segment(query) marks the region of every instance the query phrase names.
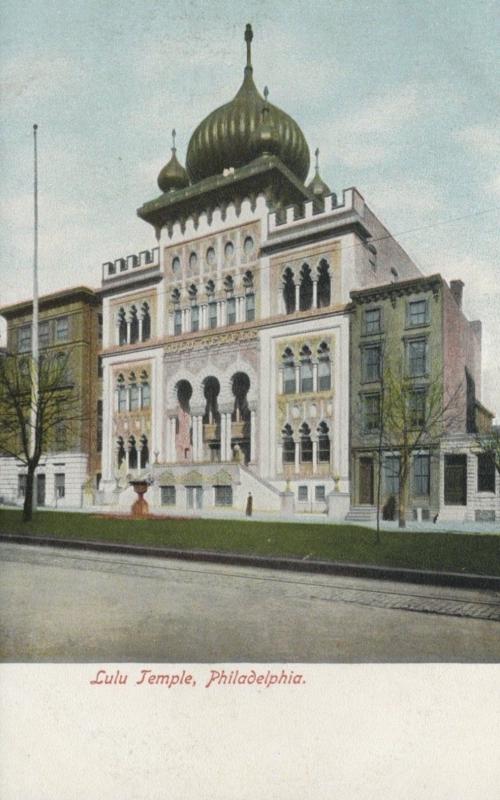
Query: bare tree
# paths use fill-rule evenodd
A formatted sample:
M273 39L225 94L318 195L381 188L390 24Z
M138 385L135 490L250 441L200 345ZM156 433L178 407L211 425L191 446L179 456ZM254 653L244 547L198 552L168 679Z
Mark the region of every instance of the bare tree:
M67 442L72 433L73 426L82 418L74 412L79 408L78 393L68 377L68 361L71 354L55 352L40 358L37 375L31 355L6 354L0 360L0 415L1 419L0 440L0 453L13 457L26 466L27 472L23 512L24 521L31 520L34 501L34 479L36 470L43 454ZM38 379L38 392L33 391L34 382Z
M409 501L410 478L412 457L423 450L433 448L442 436L461 416L458 399L462 396L462 386L458 386L450 395L446 396L443 378L440 375L424 382L404 374L402 364L397 370L393 370L388 366L384 366L381 387L380 420L379 441L385 449L398 454L399 462L398 523L403 529L406 525L406 513Z
M498 473L500 474L500 429L494 427L493 429L484 433L478 433L476 436L476 442L481 452L488 456L489 459Z

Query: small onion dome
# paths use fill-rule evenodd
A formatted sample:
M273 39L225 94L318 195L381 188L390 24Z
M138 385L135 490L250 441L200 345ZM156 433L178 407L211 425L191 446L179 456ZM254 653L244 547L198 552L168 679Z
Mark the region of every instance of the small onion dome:
M307 187L316 197L324 197L332 193L327 184L321 179L319 172L319 149L317 148L315 152L316 161L315 168L315 174L313 178L310 182Z
M249 163L264 152L255 148L259 138L256 132L261 127L263 111L267 105L267 120L264 132L264 151L272 147L273 153L303 182L307 177L310 162L309 149L305 138L299 126L288 114L264 100L255 86L251 61L251 43L253 36L251 25L246 25L245 38L247 46L247 61L242 85L233 100L215 110L200 123L192 135L187 150L186 166L191 181L195 182L223 172L227 168L239 168ZM277 131L270 135L270 125Z
M159 187L162 192L172 191L184 188L189 185L189 179L185 168L179 162L176 156L175 138L176 134L175 129L172 132L173 145L172 148L172 155L170 161L163 167L158 176L157 182Z

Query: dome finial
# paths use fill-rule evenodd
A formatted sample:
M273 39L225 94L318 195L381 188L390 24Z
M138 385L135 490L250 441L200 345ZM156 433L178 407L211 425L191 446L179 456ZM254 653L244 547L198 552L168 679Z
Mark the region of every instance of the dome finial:
M315 153L315 160L316 158L315 167L315 171L318 176L319 172L319 156L320 152L319 148L316 148Z
M175 128L173 129L172 130L172 152L175 153L176 151L176 146L175 142L176 136L176 132Z
M172 145L171 149L172 155L169 162L163 167L158 177L158 185L162 192L166 192L173 191L184 188L189 185L189 179L186 170L179 162L176 155L176 130L172 128Z
M251 44L253 37L253 33L251 24L247 22L244 36L246 43L247 53L247 57L246 70L252 71L251 54Z
M321 178L319 172L319 156L320 152L319 148L316 148L314 153L315 157L315 175L307 187L317 198L323 198L331 192L328 186Z

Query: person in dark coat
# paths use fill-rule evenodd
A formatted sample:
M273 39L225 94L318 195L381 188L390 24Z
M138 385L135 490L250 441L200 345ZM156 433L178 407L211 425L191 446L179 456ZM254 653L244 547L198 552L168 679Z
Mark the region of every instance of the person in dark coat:
M252 516L253 500L251 492L250 491L247 498L246 507L246 516L250 517Z

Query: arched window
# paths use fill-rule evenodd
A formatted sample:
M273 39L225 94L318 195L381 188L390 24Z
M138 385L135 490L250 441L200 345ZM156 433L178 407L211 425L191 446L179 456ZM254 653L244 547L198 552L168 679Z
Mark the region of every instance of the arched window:
M119 413L127 410L127 391L123 374L119 374L117 381L117 390L118 400L117 404Z
M318 348L318 391L330 390L331 386L331 366L329 348L326 342L322 342Z
M135 343L139 341L139 322L136 305L132 305L130 312L130 343Z
M295 445L292 428L289 424L286 424L282 430L283 462L284 464L291 463L295 463Z
M139 409L139 388L137 382L135 373L131 372L129 376L129 409L132 411Z
M191 284L188 289L188 295L191 302L195 302L196 301L197 293L197 288L195 284Z
M124 461L126 456L123 437L119 436L117 440L116 446L117 460L117 464L119 468Z
M303 423L300 429L300 459L302 463L310 463L313 459L313 449L310 429L307 423Z
M301 277L300 284L299 304L301 312L302 311L310 309L312 305L313 293L313 285L311 275L311 271L308 265L304 264L301 270L300 277Z
M142 341L147 341L151 336L151 320L149 306L148 302L144 302L141 307L142 321Z
M253 288L254 283L253 279L253 275L251 270L247 270L244 275L243 278L243 285L245 289L249 289Z
M225 291L229 293L234 291L234 280L232 276L229 275L225 277L224 282L224 287Z
M288 267L283 274L283 298L285 307L285 311L287 314L292 313L296 310L295 305L295 285L293 273L290 267Z
M174 288L171 294L171 298L174 304L174 305L180 302L180 291L178 288Z
M147 372L144 369L141 374L141 408L149 408L151 404L151 394L149 381Z
M330 460L330 443L329 430L328 426L325 422L321 422L317 428L318 436L318 461L322 463L328 463Z
M127 326L125 308L121 307L118 313L118 340L120 345L127 344Z
M145 469L149 463L149 457L148 440L146 436L142 435L140 439L140 465L141 469Z
M135 437L131 436L128 441L129 463L129 469L136 469L138 462L138 456Z
M301 364L300 365L300 392L309 392L313 391L313 376L312 355L311 351L306 344L302 349L300 353Z
M329 266L325 259L320 262L318 273L317 298L317 304L318 308L326 307L330 305L331 301L331 286Z
M210 279L207 283L205 289L206 287L206 292L208 296L212 296L214 294L215 290L215 286L214 281Z
M283 354L283 393L288 394L294 394L296 391L296 374L294 362L294 355L291 348L286 348Z
M213 376L208 376L203 383L204 389L204 394L206 401L205 411L203 419L203 423L211 424L220 422L220 414L218 408L218 396L220 392L220 384L217 378Z

